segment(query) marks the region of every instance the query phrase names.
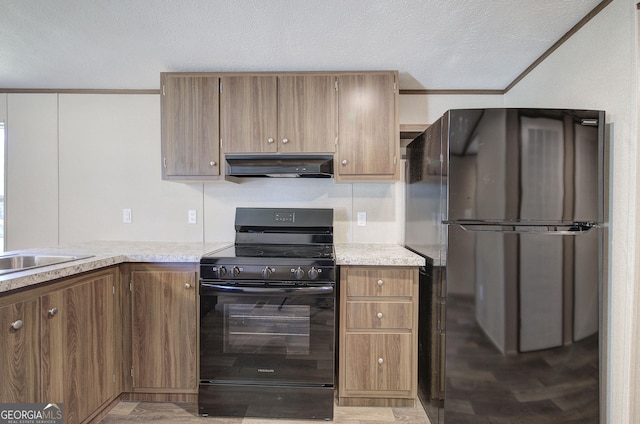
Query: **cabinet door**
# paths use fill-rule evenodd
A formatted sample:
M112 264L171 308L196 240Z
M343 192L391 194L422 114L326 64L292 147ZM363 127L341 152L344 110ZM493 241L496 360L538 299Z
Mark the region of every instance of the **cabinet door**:
M187 76L163 75L161 103L162 123L163 177L167 178L185 176L216 176L220 174L219 145L219 78L211 76Z
M337 177L361 179L397 179L399 175L398 157L399 145L399 126L396 115L397 95L394 85L395 81L395 73L390 72L379 74L367 74L339 75L338 80L338 160L336 166Z
M6 306L0 308L0 323L2 331L0 342L0 403L25 403L38 402L40 386L39 381L40 354L39 345L39 300L35 300L17 303Z
M327 153L334 152L337 130L335 76L329 75L286 75L279 77L279 101L278 127L279 131L278 150L283 153Z
M220 111L220 128L222 144L222 148L225 153L263 153L276 152L278 144L277 119L278 102L277 93L277 76L226 76L221 78Z
M114 300L115 270L85 276L70 287L41 296L42 372L42 397L45 402L64 402L64 423L81 423L102 405L116 397L114 358L116 354L114 344Z
M366 334L348 333L346 337L346 355L348 359L345 372L346 378L346 390L353 391L376 391L380 392L411 391L412 380L411 376L412 368L412 335L407 333L390 333Z
M133 391L165 389L197 390L197 341L196 336L197 318L196 270L174 269L163 267L136 268L132 273L133 294L132 303L133 384Z

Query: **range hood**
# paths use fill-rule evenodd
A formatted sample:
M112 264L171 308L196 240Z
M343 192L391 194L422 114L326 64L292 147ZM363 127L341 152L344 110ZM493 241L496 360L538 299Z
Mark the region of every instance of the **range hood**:
M329 178L333 177L333 155L310 155L270 154L226 154L226 175L234 177L296 177L319 178Z

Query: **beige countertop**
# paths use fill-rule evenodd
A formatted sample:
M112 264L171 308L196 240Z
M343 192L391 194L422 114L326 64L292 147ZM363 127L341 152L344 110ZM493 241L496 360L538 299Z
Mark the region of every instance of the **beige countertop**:
M43 267L5 274L0 276L0 293L52 280L127 262L187 262L198 263L202 255L209 252L220 250L232 244L232 242L202 243L182 242L156 242L96 241L63 245L56 247L39 248L8 252L3 254L23 253L28 254L34 253L56 255L70 254L79 255L94 255L89 258Z
M400 245L392 244L362 243L339 243L335 245L336 261L337 265L361 265L394 266L424 266L426 261L423 257L406 249Z
M223 249L233 244L232 242L214 242L208 243L186 242L173 242L93 241L45 248L29 249L4 253L4 255L25 253L23 254L76 255L93 255L88 258L0 275L0 293L86 272L109 266L128 262L171 263L198 263L204 254ZM392 244L360 243L335 244L336 260L337 265L417 266L425 266L425 259L399 245Z

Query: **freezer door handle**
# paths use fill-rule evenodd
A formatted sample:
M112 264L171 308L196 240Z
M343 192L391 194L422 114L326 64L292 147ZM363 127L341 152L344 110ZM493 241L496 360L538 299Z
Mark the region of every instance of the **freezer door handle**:
M445 224L452 225L457 225L466 231L479 232L499 232L508 233L531 234L579 235L584 234L600 226L596 223L588 222L554 223L533 223L521 222L513 223L509 222L503 223L499 223L488 221L444 221Z

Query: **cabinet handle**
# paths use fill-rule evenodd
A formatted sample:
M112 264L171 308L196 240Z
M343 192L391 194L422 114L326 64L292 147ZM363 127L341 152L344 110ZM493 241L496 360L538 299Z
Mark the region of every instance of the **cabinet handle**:
M289 142L288 138L284 138L282 141L283 144L287 144Z
M11 327L15 330L19 330L23 326L23 322L22 320L18 320L13 323L12 323Z
M184 285L185 289L188 289L192 286L188 283L187 283Z
M379 358L378 360L378 364L382 365L384 363L384 359L383 358Z
M269 144L273 143L274 141L274 139L272 138L268 138L267 141Z
M214 161L210 161L209 165L210 163L210 166L214 167L212 166L216 166L216 162Z
M378 280L377 283L378 286L381 287L382 287L384 283L383 280Z
M50 316L55 316L58 312L58 308L56 307L51 308L49 311L48 310Z
M345 159L346 160L342 160L342 162L341 162L343 166L346 166L347 164L347 160Z
M383 315L381 312L378 312L376 315L376 316L378 319L382 319Z

